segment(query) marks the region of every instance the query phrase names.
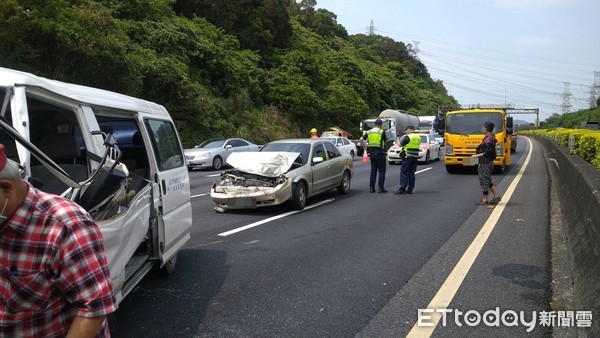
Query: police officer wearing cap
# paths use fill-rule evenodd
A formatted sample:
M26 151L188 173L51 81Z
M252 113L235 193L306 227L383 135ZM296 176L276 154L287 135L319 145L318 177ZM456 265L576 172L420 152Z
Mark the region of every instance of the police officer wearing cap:
M385 145L387 140L385 132L381 127L382 123L382 119L377 119L375 122L375 127L367 131L360 139L361 144L365 149L365 144L364 140L367 140L367 146L371 164L370 183L370 193L375 193L375 186L377 175L379 176L378 186L379 188L379 193L386 193L387 191L384 187L386 168L386 164Z
M395 194L401 195L408 194L412 194L415 184L415 174L417 167L417 162L419 155L419 150L421 139L418 134L414 133L415 129L412 125L406 127L406 133L398 142L406 152L406 156L402 161L400 176L400 188Z

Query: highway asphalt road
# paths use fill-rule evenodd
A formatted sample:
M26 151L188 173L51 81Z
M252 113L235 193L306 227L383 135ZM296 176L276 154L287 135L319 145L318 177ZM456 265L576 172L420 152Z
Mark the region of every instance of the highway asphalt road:
M398 188L400 165L388 165L386 179L387 194L368 193L369 165L355 157L355 172L350 193L342 196L334 190L309 200L305 211L292 214L288 205L252 210L216 212L208 191L219 171L190 171L194 223L191 240L179 254L175 272L169 276L150 274L123 301L115 316L119 327L114 337L237 337L241 336L282 337L398 337L407 335L419 320L418 309L449 309L445 325L440 321L432 332L422 333L436 337L479 336L543 337L551 335L551 328L528 324L510 317L510 311L522 312L527 322L549 309L550 297L549 178L541 147L521 136L511 166L506 173L494 176L494 181L504 196L503 202L493 207L477 206L481 194L476 173L448 174L442 161L418 165L415 194L398 196L391 193ZM494 326L454 317L458 313L482 314L494 309L511 327L501 322ZM230 235L225 232L252 224L256 225Z

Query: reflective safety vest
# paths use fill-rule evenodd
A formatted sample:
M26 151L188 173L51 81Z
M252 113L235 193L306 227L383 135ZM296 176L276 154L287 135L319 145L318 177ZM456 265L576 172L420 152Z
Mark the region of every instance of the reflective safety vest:
M404 147L406 151L407 156L414 157L419 157L419 149L421 142L421 137L417 134L414 133L407 135L409 138L409 143L406 145Z
M379 128L374 128L367 131L367 135L368 137L367 139L368 147L373 148L383 148L383 144L382 139L383 141L382 133L383 135L383 130Z

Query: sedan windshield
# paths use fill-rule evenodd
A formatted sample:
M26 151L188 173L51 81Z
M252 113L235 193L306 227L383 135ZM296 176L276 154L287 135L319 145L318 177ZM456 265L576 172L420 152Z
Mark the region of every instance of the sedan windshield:
M271 143L264 146L260 151L263 152L281 152L279 151L294 152L301 153L303 161L303 164L306 163L309 156L310 148L310 144L304 143Z
M222 139L220 140L208 140L203 142L195 148L206 148L210 149L217 148L221 148L225 142L227 140Z
M448 114L446 120L446 132L454 134L482 134L482 128L485 122L489 121L493 123L495 127L493 131L495 133L503 128L502 113L494 113L490 112L486 113L466 113Z

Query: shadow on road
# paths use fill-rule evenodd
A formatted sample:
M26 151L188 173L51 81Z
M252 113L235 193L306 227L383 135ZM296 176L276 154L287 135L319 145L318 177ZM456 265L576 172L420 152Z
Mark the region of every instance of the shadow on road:
M227 255L225 251L211 250L186 249L179 252L177 260L177 265L172 275L164 275L156 271L149 274L142 281L123 301L114 316L115 320L110 322L111 326L111 333L113 337L173 337L193 336L197 331L200 325L212 298L217 295L229 272L230 267L227 263ZM115 331L115 321L118 327Z

